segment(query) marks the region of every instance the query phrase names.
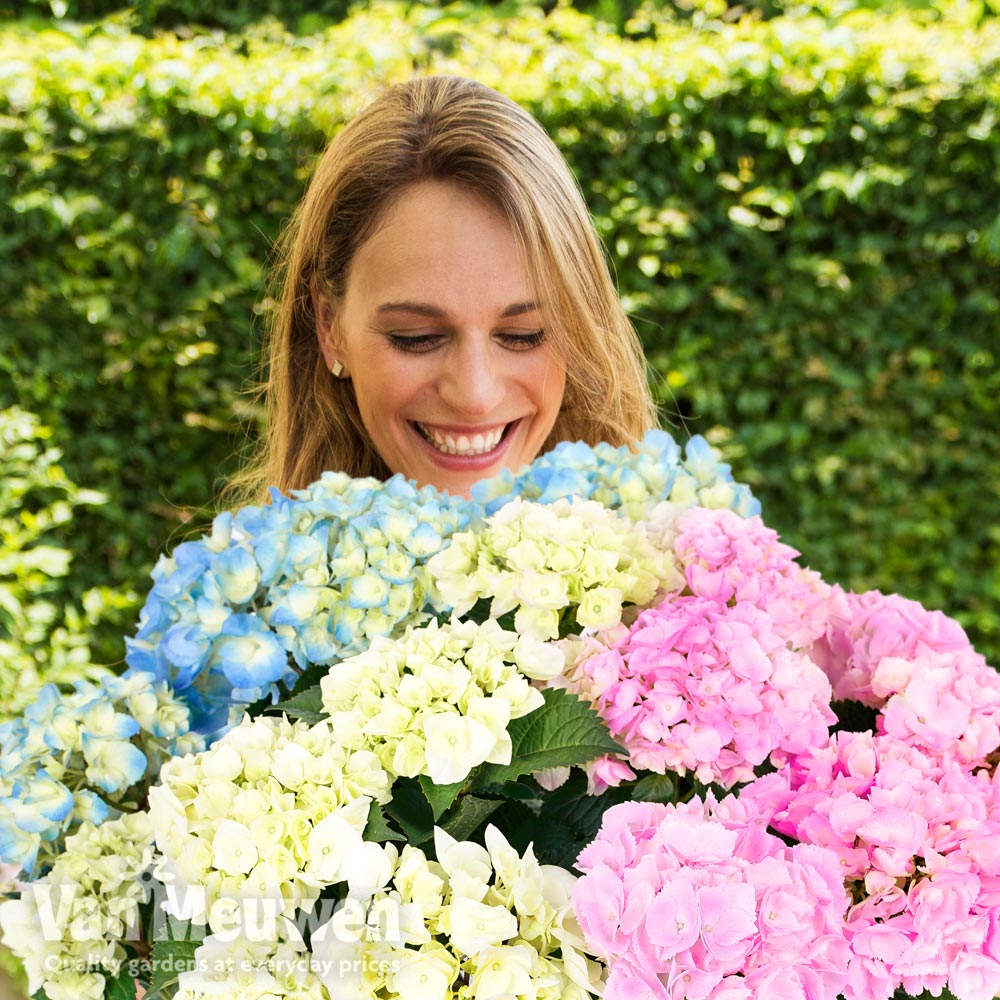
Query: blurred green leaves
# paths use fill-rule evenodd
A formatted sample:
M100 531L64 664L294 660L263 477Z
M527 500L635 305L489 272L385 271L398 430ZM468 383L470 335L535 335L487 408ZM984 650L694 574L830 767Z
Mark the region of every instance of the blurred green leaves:
M72 567L72 554L58 542L71 525L76 509L106 503L104 494L78 488L61 469L59 451L50 445L51 434L33 415L14 406L0 412L0 722L30 705L41 685L51 682L66 684L99 674L100 668L92 662L88 632L97 619L128 603L105 588L87 588L78 605L68 598L66 586Z

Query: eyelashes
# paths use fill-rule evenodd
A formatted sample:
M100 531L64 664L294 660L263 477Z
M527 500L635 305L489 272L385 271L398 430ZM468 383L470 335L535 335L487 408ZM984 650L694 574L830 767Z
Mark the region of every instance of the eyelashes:
M388 334L387 339L392 348L403 353L416 354L429 352L441 344L446 339L444 334L432 333L411 335L395 334ZM498 333L494 335L501 345L510 350L517 351L529 350L540 346L545 340L545 330L539 330L529 333Z
M440 335L435 334L419 335L410 335L388 334L387 339L392 348L403 353L417 354L426 352L434 348L440 340Z
M530 333L518 334L498 334L497 337L508 349L517 350L527 350L541 345L545 339L545 333L542 329Z

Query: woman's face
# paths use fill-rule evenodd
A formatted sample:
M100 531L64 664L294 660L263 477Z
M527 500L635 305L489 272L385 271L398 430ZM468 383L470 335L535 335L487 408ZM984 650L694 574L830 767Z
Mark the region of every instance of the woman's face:
M466 497L473 483L507 468L515 471L535 458L557 419L564 392L566 367L546 339L543 311L520 258L513 232L498 208L488 200L449 182L427 181L413 185L398 198L375 233L359 248L351 265L344 299L331 309L321 311L318 332L327 364L339 361L353 384L361 417L377 451L392 472Z

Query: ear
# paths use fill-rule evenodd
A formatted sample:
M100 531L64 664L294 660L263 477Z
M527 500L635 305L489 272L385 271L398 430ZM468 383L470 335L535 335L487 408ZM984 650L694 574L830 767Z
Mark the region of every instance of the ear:
M344 378L349 377L340 348L336 312L334 305L327 293L321 289L318 281L314 278L310 285L310 293L315 320L316 334L323 357L327 367L337 377Z

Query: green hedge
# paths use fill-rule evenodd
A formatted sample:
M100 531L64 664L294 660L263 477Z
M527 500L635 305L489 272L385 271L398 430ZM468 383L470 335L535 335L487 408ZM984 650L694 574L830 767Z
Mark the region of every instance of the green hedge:
M0 723L23 710L46 682L69 685L78 680L96 678L102 671L91 661L90 634L97 621L122 624L126 619L117 613L135 602L135 594L122 597L99 588L89 587L83 594L80 608L68 599L63 583L71 570L72 557L63 540L76 510L107 501L103 493L79 489L61 469L59 451L51 446L51 432L31 414L13 407L0 411Z
M386 83L429 71L460 72L498 87L536 113L561 147L581 179L679 433L706 432L762 498L766 518L826 576L856 587L898 591L956 615L995 664L1000 664L1000 135L1000 25L995 18L916 20L861 10L837 21L804 15L726 23L698 17L685 25L649 16L636 37L624 37L567 8L499 17L487 8L379 4L312 36L289 36L276 22L250 26L240 35L140 36L121 24L40 29L16 21L0 28L0 170L3 301L0 407L18 404L52 428L69 478L110 495L109 504L78 509L66 544L75 556L64 586L69 598L97 585L141 592L156 552L194 526L257 419L245 395L266 300L261 281L270 246L297 199L324 138ZM94 650L108 661L121 656L120 628L109 626L96 634Z
M278 4L271 0L242 0L238 3L216 3L207 0L118 0L0 0L0 21L21 16L33 17L41 21L68 22L95 21L107 18L122 18L144 34L166 29L186 31L191 26L236 32L280 9L280 18L289 28L304 30L341 20L349 13L352 0L283 0Z

